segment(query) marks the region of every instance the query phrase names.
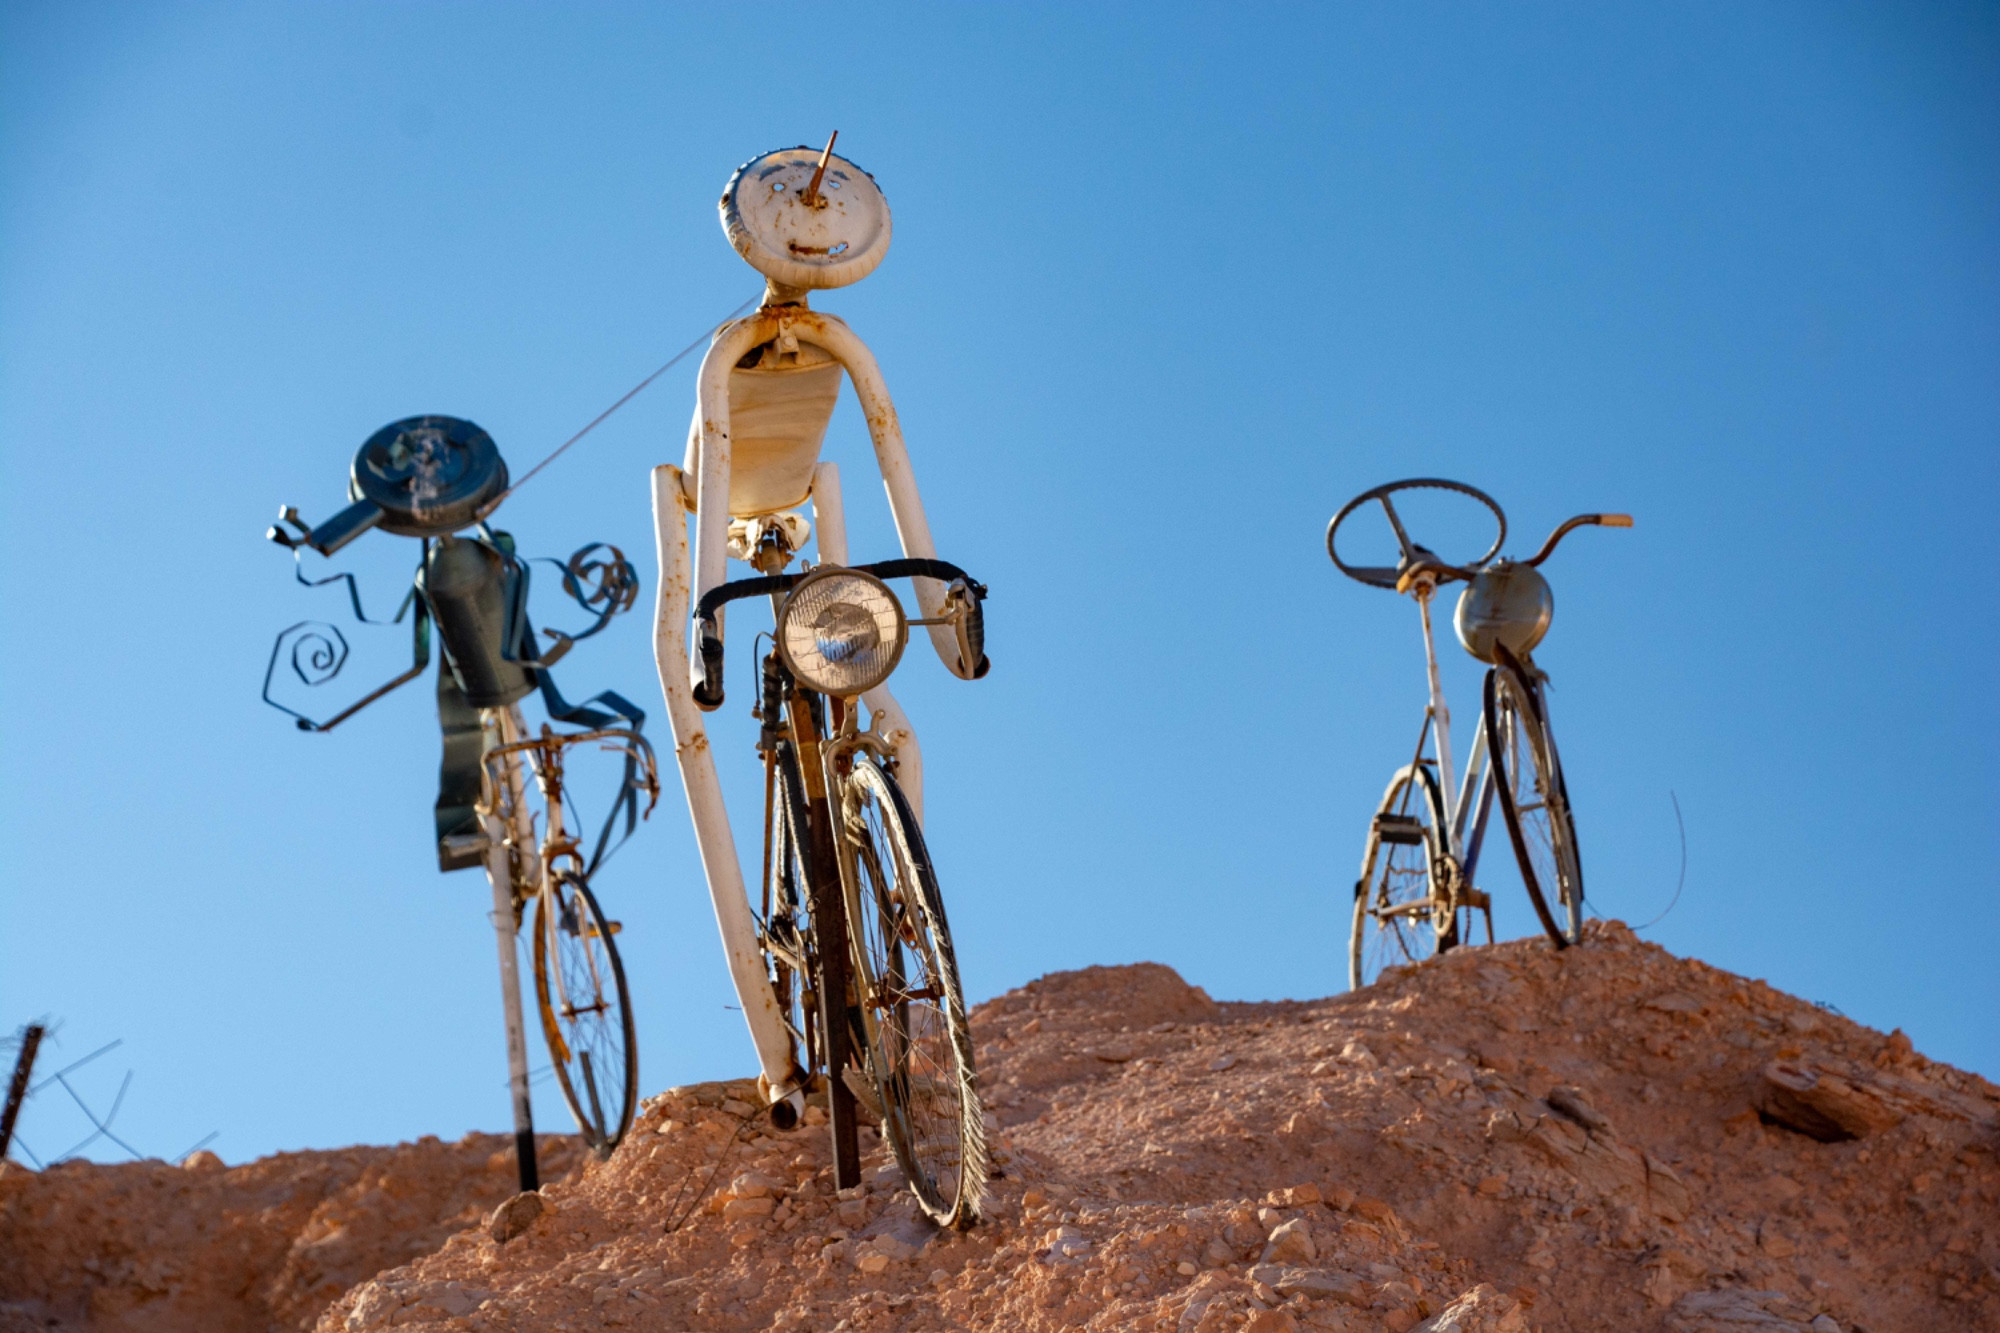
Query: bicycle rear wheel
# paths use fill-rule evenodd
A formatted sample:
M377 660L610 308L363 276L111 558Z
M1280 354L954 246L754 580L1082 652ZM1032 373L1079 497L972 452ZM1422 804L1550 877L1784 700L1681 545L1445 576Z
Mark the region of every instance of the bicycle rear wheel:
M582 877L559 871L547 892L537 895L533 934L535 986L544 1032L560 1087L587 1145L600 1157L608 1157L631 1124L637 1101L637 1053L633 1020L622 965L613 941L616 925L607 921Z
M965 1228L978 1220L988 1169L984 1124L964 999L942 901L918 823L902 791L871 755L857 754L842 796L843 858L852 869L846 884L868 1072L880 1096L885 1134L922 1208L940 1226Z
M1485 720L1490 761L1504 817L1530 900L1547 934L1559 949L1580 942L1584 889L1573 816L1556 749L1542 709L1540 696L1513 667L1495 666L1485 676Z
M1452 910L1452 875L1443 852L1444 809L1436 778L1427 766L1415 763L1396 772L1370 824L1360 876L1356 883L1349 946L1350 987L1356 989L1372 983L1386 967L1417 963L1458 944L1457 914Z

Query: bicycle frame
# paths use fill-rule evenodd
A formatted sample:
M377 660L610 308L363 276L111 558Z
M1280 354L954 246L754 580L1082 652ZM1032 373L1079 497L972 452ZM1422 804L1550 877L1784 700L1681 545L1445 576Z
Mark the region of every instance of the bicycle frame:
M1472 885L1496 793L1492 780L1483 715L1475 726L1475 737L1462 781L1455 781L1449 708L1444 695L1434 642L1431 603L1438 584L1427 578L1411 590L1419 608L1426 659L1429 702L1412 763L1421 765L1426 740L1435 729L1440 792L1446 805L1443 833L1447 843L1445 851L1457 865L1463 882Z
M577 840L568 834L564 823L563 752L568 746L595 740L631 741L636 733L614 728L556 735L545 726L541 737L529 737L518 705L479 710L485 737L483 794L478 808L485 839L485 863L493 898L492 918L498 950L520 1178L524 1191L538 1188L517 940L528 900L541 898L541 922L552 925L558 918L552 890L563 861L571 862L579 876L583 865ZM527 769L531 767L546 815L546 825L539 839L527 797ZM580 1012L566 991L567 980L559 967L552 973L560 1007L566 1015ZM569 1048L560 1030L544 1023L545 1035L557 1060L567 1060ZM586 953L601 994L606 979L597 974L595 955Z

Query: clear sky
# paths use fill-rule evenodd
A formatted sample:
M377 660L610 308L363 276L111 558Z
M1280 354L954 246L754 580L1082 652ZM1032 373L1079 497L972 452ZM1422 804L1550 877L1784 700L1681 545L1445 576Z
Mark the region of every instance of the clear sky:
M834 130L895 208L895 245L874 277L816 300L869 340L895 394L941 551L989 582L990 678L965 684L914 652L896 682L925 742L932 840L969 988L980 999L1053 969L1156 958L1225 999L1323 995L1343 988L1348 897L1370 808L1414 741L1424 694L1414 608L1338 577L1320 547L1325 520L1353 492L1402 475L1461 477L1507 505L1519 553L1574 511L1630 510L1634 531L1580 533L1548 567L1559 609L1543 650L1596 911L1640 923L1668 904L1686 835L1685 891L1648 938L1912 1035L1922 1051L1996 1075L1996 482L2000 482L2000 10L1902 5L804 7L386 4L10 5L0 17L0 1027L55 1016L64 1060L124 1038L78 1085L101 1108L133 1070L118 1129L141 1150L172 1155L213 1130L223 1156L507 1126L502 1047L484 881L435 871L430 838L438 738L428 686L411 686L330 735L303 735L257 699L271 636L297 619L339 617L260 535L282 502L330 514L357 444L386 421L425 411L474 418L521 471L760 286L722 238L714 202L738 162ZM657 814L598 883L625 932L647 1087L751 1072L675 772ZM616 541L653 582L647 468L679 459L694 386L690 359L507 503L499 518L534 555ZM572 696L612 686L648 706L665 737L643 610L577 650L558 674ZM845 472L857 559L894 551L851 398L828 439ZM746 849L754 845L753 733L738 692L712 723ZM415 544L374 533L338 559L385 609L405 587ZM349 684L388 674L405 638L357 630ZM1462 738L1477 707L1477 665L1446 646ZM71 1133L52 1088L23 1127L44 1153ZM1490 860L1503 933L1530 927L1505 859Z

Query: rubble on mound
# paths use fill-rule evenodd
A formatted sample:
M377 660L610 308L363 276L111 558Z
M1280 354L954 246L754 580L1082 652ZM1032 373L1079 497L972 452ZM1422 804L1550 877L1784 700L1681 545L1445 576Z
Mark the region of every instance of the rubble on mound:
M968 1233L937 1233L919 1215L886 1151L869 1136L865 1186L835 1195L823 1131L771 1131L748 1083L697 1085L652 1098L617 1154L541 1191L539 1205L501 1209L505 1191L459 1210L424 1241L383 1258L319 1316L318 1333L635 1330L1155 1330L1190 1333L1368 1330L1492 1333L1618 1328L1676 1333L1883 1333L2000 1327L2000 1092L1980 1078L1922 1059L1899 1033L1886 1037L1762 985L1664 952L1608 922L1572 951L1529 940L1458 952L1339 998L1306 1002L1218 1003L1156 964L1055 974L997 998L974 1012L997 1166L986 1222ZM0 1248L36 1224L78 1230L48 1213L40 1178L0 1181ZM266 1297L262 1315L191 1325L84 1317L72 1329L301 1327ZM0 1288L32 1272L46 1302L81 1272L17 1264L0 1250Z
M229 1169L211 1152L196 1152L181 1167L158 1161L103 1166L74 1160L35 1174L10 1163L0 1170L0 1333L182 1333L263 1333L311 1329L328 1303L379 1271L434 1252L517 1188L512 1136L474 1133L451 1145L430 1138L394 1147L284 1153ZM538 1141L542 1173L552 1179L577 1171L587 1154L574 1136L542 1136Z

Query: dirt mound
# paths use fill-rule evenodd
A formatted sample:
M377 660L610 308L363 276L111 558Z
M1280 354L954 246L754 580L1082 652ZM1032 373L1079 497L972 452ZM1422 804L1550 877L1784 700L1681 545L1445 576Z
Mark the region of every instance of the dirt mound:
M254 1191L197 1198L148 1181L188 1175L163 1168L78 1168L0 1181L0 1299L22 1291L86 1329L285 1327L346 1275L381 1268L324 1310L320 1332L633 1329L1355 1331L1490 1333L1611 1328L1686 1333L2000 1328L2000 1090L1766 986L1668 955L1612 923L1560 955L1536 940L1461 952L1341 998L1300 1003L1218 1004L1157 965L1054 974L979 1008L974 1019L1000 1165L986 1224L965 1235L936 1234L916 1214L885 1151L870 1140L869 1183L846 1199L832 1194L823 1132L772 1133L750 1107L747 1085L703 1085L655 1097L616 1156L543 1190L541 1213L445 1234L505 1193L505 1171L488 1171L488 1193L424 1205L421 1240L393 1220L369 1225L384 1247L306 1280L284 1277L321 1195L350 1197L345 1182L279 1184L326 1154L298 1154L225 1174L270 1170L274 1206L297 1213L253 1256L222 1237ZM203 1253L225 1254L244 1295L226 1320L134 1322L139 1305L87 1309L75 1286L91 1271L75 1257L116 1253L165 1309ZM381 1188L352 1195L359 1212L388 1205ZM203 1277L211 1309L221 1310L228 1282ZM396 1153L477 1154L422 1144Z
M34 1174L10 1164L0 1174L0 1333L188 1333L250 1333L311 1328L329 1302L375 1273L432 1252L510 1195L517 1186L511 1136L474 1134L449 1145L430 1138L397 1147L287 1153L228 1169L211 1153L196 1153L183 1168L157 1161L103 1166L74 1161ZM539 1141L544 1175L555 1179L580 1167L585 1154L574 1138L548 1135Z

